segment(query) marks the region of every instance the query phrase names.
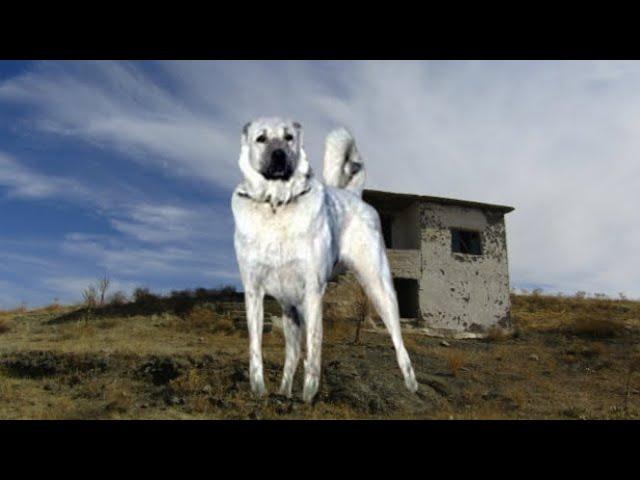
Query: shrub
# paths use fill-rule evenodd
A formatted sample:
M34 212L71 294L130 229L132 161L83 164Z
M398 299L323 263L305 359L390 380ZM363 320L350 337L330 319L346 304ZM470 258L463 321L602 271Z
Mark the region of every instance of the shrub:
M152 303L160 299L157 295L150 293L149 289L145 287L139 287L134 290L133 294L134 302L140 304L147 304Z
M194 330L207 330L213 333L217 333L230 334L234 332L235 328L232 320L230 317L218 314L212 309L210 304L205 305L197 305L186 314L185 318L187 328Z
M454 350L447 353L445 358L446 358L448 365L452 375L457 377L460 369L466 362L467 360L466 356L463 352Z
M488 329L486 339L491 342L497 342L505 340L508 336L507 332L503 329L497 326L493 326Z
M610 319L588 316L586 317L577 317L566 329L567 333L570 333L579 336L591 338L608 338L617 336L625 332L624 324L619 320Z
M0 319L0 334L7 333L10 329L8 321L4 319Z
M82 292L82 294L84 303L87 308L92 308L97 305L98 293L95 286L91 285Z
M110 296L108 300L109 305L123 305L127 303L128 303L128 299L125 293L121 291L117 291Z
M105 299L106 293L109 288L110 284L110 279L109 279L106 274L104 277L97 281L97 289L99 293L99 303L101 306L105 304Z

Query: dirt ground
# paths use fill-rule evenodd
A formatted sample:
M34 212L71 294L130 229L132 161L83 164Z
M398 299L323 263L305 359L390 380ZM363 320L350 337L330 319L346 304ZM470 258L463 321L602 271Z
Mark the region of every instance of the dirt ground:
M512 297L515 335L507 337L496 331L487 340L444 340L416 334L404 334L420 386L417 396L405 389L389 337L383 333L363 331L358 345L353 342L354 325L348 322L327 325L323 353L322 385L315 402L308 406L301 401L302 368L297 371L293 400L272 393L264 399L254 399L249 391L247 341L245 331L237 329L224 306L202 305L181 316L171 312L114 316L107 312L54 305L37 311L0 311L0 418L5 419L504 419L636 419L640 417L640 303L622 300L545 297L537 295ZM265 374L269 392L277 392L284 356L282 332L275 328L264 338Z

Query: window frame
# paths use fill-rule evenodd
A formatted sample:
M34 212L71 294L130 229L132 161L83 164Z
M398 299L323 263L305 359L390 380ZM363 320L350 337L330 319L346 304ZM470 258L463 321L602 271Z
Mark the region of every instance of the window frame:
M450 248L452 254L456 254L478 256L484 256L484 242L483 235L482 231L472 229L468 228L450 227L451 241ZM478 239L479 253L473 253L471 246L466 244L469 242L463 240L463 235L459 235L459 241L460 245L466 245L468 247L466 252L464 251L458 251L454 250L454 232L457 232L458 234L476 234Z

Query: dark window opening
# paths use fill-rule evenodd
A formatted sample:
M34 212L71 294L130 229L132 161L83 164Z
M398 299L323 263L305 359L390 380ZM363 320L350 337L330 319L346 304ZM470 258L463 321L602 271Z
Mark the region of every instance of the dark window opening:
M419 312L418 281L414 279L394 278L393 280L398 302L400 317L405 318L414 319L419 317Z
M482 255L482 250L480 233L481 232L455 229L451 229L452 247L452 253L459 253L475 255Z
M381 221L381 227L384 240L385 246L388 249L392 248L392 217L387 215L381 215L380 219Z

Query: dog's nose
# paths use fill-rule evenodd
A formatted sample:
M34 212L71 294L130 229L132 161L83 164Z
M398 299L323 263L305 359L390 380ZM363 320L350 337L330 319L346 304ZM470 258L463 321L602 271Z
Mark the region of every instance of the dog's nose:
M272 152L271 156L271 160L274 166L282 167L285 165L286 159L286 153L281 149L277 149Z

